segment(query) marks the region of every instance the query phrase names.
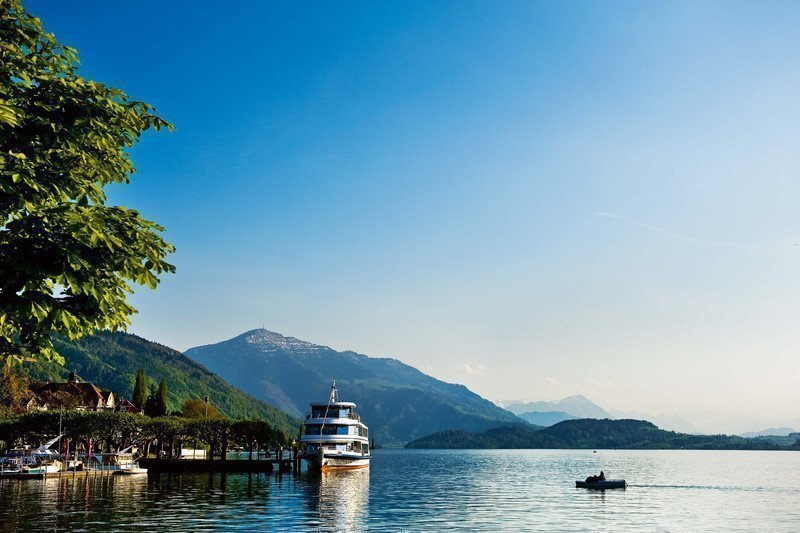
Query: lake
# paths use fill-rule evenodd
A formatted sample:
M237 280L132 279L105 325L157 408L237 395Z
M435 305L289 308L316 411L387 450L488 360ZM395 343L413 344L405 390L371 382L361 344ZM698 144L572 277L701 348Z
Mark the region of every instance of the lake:
M800 453L752 451L632 451L550 450L375 450L370 470L315 475L178 474L140 477L64 478L0 481L0 522L5 530L57 529L138 530L229 530L233 529L338 530L521 530L629 529L659 531L713 530L726 531L800 531ZM593 491L574 488L574 482L602 469L609 478L627 478L628 490Z

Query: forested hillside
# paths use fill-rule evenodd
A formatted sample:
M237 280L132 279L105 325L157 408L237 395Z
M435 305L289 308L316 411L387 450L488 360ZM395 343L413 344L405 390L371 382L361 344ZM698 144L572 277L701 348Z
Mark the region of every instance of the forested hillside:
M65 381L69 372L74 370L80 378L111 390L127 398L131 398L137 369L142 368L150 379L151 388L155 387L161 379L165 379L168 386L169 411L180 409L186 399L209 397L214 407L231 418L262 418L272 425L295 434L299 426L299 420L262 401L256 399L233 386L203 366L175 350L127 333L99 332L95 335L76 341L55 339L56 351L66 359L65 366L52 362L39 361L28 368L32 378Z
M748 439L737 436L719 435L694 435L662 430L650 422L637 420L579 419L564 421L546 428L538 429L520 425L499 427L475 433L464 431L443 431L409 442L405 448L495 449L500 448L610 449L800 449L800 439L787 446L765 439Z

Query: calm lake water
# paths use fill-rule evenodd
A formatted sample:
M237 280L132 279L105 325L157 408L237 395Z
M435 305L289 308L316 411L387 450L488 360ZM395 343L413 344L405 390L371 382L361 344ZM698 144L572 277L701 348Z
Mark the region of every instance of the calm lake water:
M376 450L370 470L318 475L192 474L152 476L0 481L0 522L5 530L229 530L233 529L312 530L428 530L461 529L480 530L530 530L627 529L665 531L709 530L800 531L800 452L697 451L551 451L547 450L473 451ZM629 489L601 492L575 489L574 481L603 469L609 478L627 478Z

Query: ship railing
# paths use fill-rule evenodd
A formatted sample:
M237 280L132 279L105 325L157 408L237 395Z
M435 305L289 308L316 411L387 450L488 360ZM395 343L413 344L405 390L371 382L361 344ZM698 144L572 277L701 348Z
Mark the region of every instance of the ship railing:
M361 421L361 416L357 414L353 413L349 413L347 418L352 420ZM321 416L314 416L313 413L306 413L305 416L305 420L309 420L313 418L324 418ZM337 418L335 417L328 417L331 418Z

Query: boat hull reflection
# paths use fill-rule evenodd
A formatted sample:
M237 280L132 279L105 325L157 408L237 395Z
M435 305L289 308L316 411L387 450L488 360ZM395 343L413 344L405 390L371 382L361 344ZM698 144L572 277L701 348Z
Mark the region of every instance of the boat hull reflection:
M368 525L369 488L370 475L369 468L346 471L339 470L323 471L319 473L319 506L320 528L341 531L366 530Z

